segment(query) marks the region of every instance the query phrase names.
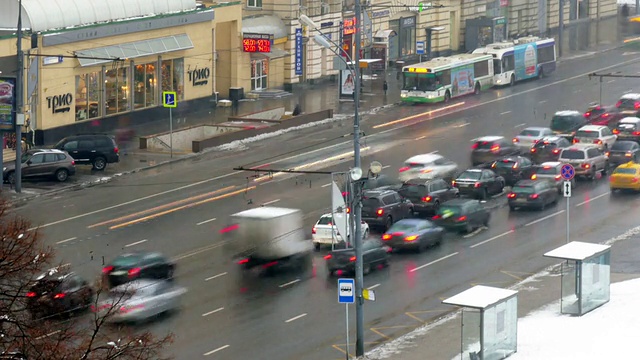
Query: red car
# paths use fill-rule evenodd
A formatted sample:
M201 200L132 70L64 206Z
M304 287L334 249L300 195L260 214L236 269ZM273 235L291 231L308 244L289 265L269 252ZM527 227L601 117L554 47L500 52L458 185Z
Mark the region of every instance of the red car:
M619 120L624 117L618 110L615 106L604 106L597 104L591 104L587 110L584 114L584 116L591 125L597 125L608 126L612 128L616 125Z

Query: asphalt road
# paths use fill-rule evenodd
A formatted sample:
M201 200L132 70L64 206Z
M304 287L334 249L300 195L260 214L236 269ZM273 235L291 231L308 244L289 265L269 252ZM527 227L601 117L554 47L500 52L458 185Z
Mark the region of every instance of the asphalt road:
M306 274L289 273L266 279L255 274L241 275L224 250L224 240L217 232L227 224L229 214L263 204L303 209L306 215L305 226L310 230L318 217L330 207L329 175L254 174L230 170L241 165L328 171L346 171L351 163L348 122L339 122L244 146L236 151L214 154L122 178L100 187L30 201L17 210L39 225L46 242L56 247L63 262L68 262L88 277L97 275L102 264L124 251L144 249L160 250L178 261L178 282L189 289L180 312L147 326L160 333L172 331L178 336L171 350L178 359L210 358L225 359L327 359L344 357L344 307L337 304L335 279L327 278L321 251L314 258L314 269ZM440 304L441 299L479 283L505 287L553 263L541 254L566 242L566 202L541 212L509 212L503 195L484 204L493 210L490 226L469 236L449 235L443 245L423 254L394 254L391 266L366 276L365 286L375 288L378 301L366 304L366 348L408 331L452 309ZM416 154L438 151L464 167L468 166L471 140L483 135L513 136L524 126L547 125L554 111L569 109L583 110L589 102L598 100L598 83L584 75L594 71L619 71L632 74L639 73L638 54L625 55L617 51L560 64L558 72L544 79L486 93L438 107L404 106L364 116L363 165L377 159L386 166L385 172L393 177L404 160ZM606 179L580 182L570 201L571 240L601 242L636 225L634 213L639 201L635 195L610 196ZM608 104L633 88L630 81L620 79L604 85L603 97ZM611 67L626 61L628 65Z

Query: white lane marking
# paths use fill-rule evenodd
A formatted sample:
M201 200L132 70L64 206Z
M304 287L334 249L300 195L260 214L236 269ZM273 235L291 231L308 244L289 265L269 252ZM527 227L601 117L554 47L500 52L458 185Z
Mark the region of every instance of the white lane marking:
M123 247L129 247L141 244L147 242L147 239L143 239L143 240L128 244Z
M218 312L224 310L224 307L220 307L220 308L214 310L206 313L202 314L202 317L206 317L207 316Z
M213 354L217 352L225 349L230 347L230 345L225 345L218 348L203 354L203 356L208 356Z
M285 321L285 323L289 323L296 320L301 318L307 316L307 313L303 313L303 314L296 316Z
M276 203L280 201L280 199L274 199L276 200L269 201L262 204L264 206Z
M295 280L279 285L280 288L282 288L286 287L290 285L292 285L300 281L300 279L295 279Z
M462 123L464 124L455 125L454 128L460 128L470 125L470 123Z
M515 230L510 230L506 232L488 239L476 244L475 244L469 247L472 248L474 248L481 245L485 244L499 238L510 234L515 232Z
M321 186L323 188L328 187L332 185L332 183L327 183L329 184L325 184Z
M228 241L222 241L221 243L210 245L190 251L190 252L176 256L176 257L172 258L172 260L177 262L178 261L197 255L214 249L222 246Z
M412 269L411 268L410 272L414 272L439 262L456 255L460 253L459 252L455 252L455 253L450 254L435 260L431 262Z
M547 102L549 100L543 100L539 101L539 104L542 104Z
M54 331L45 335L41 336L36 338L36 340L40 340L46 337L49 337L53 335L57 334L61 332L61 330L57 330L55 331Z
M428 136L425 135L423 136L421 136L417 138L414 139L416 140L421 140L426 138Z
M610 192L607 192L589 199L580 203L575 206L578 207L579 207L584 205L594 200L601 198L610 194Z
M476 235L482 231L482 230L487 229L484 227L479 227L474 231L470 233L464 235L463 238L468 238Z
M526 123L523 123L519 124L515 126L514 127L514 128L518 128L526 126Z
M614 80L611 80L607 81L607 83L612 83L616 81Z
M202 221L196 224L197 226L211 222L217 220L217 218L213 218L208 220Z
M513 111L504 111L506 112L501 112L500 115L505 115L510 113Z
M219 277L227 275L227 272L224 272L207 278L204 280L207 281L215 279Z
M369 290L375 289L376 288L380 286L381 284L379 283L374 285L373 285L367 288Z
M384 169L391 167L390 165L385 165L381 168Z
M56 244L60 244L72 241L77 239L77 237L74 237L70 238L56 242Z
M541 218L528 223L523 226L527 227L533 225L551 218L556 216L565 212L565 210L561 210L556 212Z

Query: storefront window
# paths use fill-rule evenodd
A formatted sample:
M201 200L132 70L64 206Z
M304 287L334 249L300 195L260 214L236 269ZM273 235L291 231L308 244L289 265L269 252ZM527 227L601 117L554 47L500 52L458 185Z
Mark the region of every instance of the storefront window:
M268 59L258 59L256 60L251 60L251 80L252 90L260 90L268 88Z
M76 121L80 121L99 117L99 108L101 88L100 77L100 72L93 72L91 73L76 76L76 96L75 94L76 103L75 111L76 117Z
M416 17L407 17L389 21L389 29L394 31L399 35L394 39L390 39L390 49L395 48L395 44L392 44L391 41L397 41L398 54L396 56L400 58L406 57L415 54L416 32ZM390 58L393 59L395 54L390 54Z
M129 87L130 83L128 73L129 68L119 68L117 69L105 71L106 107L105 113L108 115L118 113L129 111L129 95L130 91Z
M156 68L156 63L148 63L146 64L137 64L134 68L134 109L149 107L156 105Z
M162 61L162 91L175 91L179 100L184 100L184 59L175 59L173 60L166 60Z

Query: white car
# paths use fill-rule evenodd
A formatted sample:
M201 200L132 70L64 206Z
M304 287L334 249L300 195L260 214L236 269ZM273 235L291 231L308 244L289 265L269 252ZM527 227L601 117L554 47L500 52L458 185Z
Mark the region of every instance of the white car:
M446 180L454 179L458 171L458 165L454 162L441 155L434 153L428 153L430 154L416 155L406 160L402 168L399 169L399 179L404 182L413 179L427 179L442 178Z
M529 153L532 146L545 137L553 135L553 131L549 128L543 127L527 127L521 131L518 135L513 138L513 143L520 149L522 153Z
M617 137L607 126L595 125L587 125L578 129L576 133L573 141L574 143L589 144L594 144L602 150L606 150L610 148L617 141Z
M336 243L343 242L344 240L340 231L335 223L334 224L332 214L328 213L321 216L312 229L312 240L316 249L318 249L323 245L329 245ZM363 240L368 238L370 230L369 231L369 226L366 222L362 221L361 224ZM346 231L348 239L350 236L350 230L348 225ZM350 216L347 216L348 221L351 221Z

